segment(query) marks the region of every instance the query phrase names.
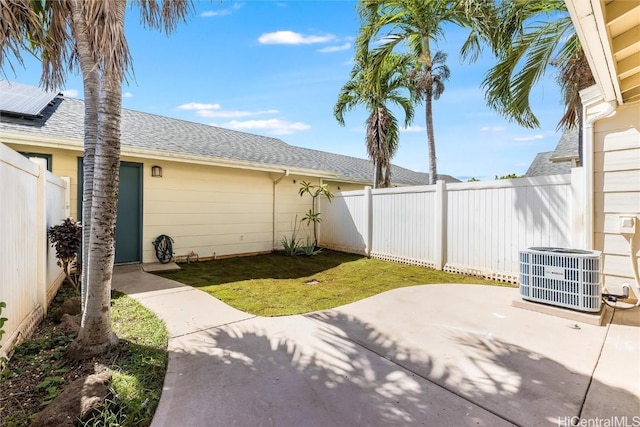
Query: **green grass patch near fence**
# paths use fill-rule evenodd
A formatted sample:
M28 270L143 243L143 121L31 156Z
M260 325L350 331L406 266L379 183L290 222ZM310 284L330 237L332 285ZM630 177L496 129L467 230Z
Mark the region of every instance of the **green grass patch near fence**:
M337 307L389 290L407 286L442 283L486 284L504 286L508 285L475 277L454 274L431 269L368 258L357 255L325 250L315 256L287 256L278 252L265 255L232 258L182 265L181 271L161 275L185 284L199 288L240 310L260 316L276 316L297 314Z

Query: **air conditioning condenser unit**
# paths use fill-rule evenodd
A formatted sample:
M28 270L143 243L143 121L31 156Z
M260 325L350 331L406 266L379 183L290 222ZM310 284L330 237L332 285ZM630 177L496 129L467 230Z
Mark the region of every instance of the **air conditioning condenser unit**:
M572 249L541 247L534 247L520 251L520 294L523 299L588 312L599 312L601 307L601 291L600 278L601 252Z

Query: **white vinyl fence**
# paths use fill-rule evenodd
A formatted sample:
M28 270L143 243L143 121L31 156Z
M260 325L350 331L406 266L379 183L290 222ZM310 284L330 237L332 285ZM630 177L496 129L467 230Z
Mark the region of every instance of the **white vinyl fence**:
M582 168L574 168L571 175L564 175L483 182L447 184L440 180L436 185L345 192L337 194L331 203L322 199L320 212L322 216L319 240L321 246L393 261L426 266L447 271L469 274L516 283L519 269L519 250L534 246L579 247L584 240L582 218L583 192L580 187Z
M51 174L42 166L36 164L0 143L0 237L0 300L7 304L0 316L8 319L3 328L5 333L0 343L0 356L8 353L15 343L28 336L43 317L51 300L64 278L61 268L56 265L55 250L49 246L46 237L46 230L49 226L57 224L68 216L69 200L68 181Z

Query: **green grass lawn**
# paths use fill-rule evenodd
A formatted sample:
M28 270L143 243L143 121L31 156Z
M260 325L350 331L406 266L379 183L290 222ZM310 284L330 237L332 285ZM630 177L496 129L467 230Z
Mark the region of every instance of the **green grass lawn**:
M270 254L248 257L241 257L181 265L182 270L174 273L163 273L162 276L199 288L240 310L260 316L275 316L297 314L337 307L392 289L414 285L444 283L470 283L509 286L505 284L469 276L458 275L416 266L407 265L368 258L357 255L325 250L318 255L290 257L278 252ZM308 284L314 278L318 284Z

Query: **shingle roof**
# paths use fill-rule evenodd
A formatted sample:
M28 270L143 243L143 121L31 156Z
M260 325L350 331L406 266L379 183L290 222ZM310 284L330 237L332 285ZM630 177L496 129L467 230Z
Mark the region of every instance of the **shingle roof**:
M554 155L552 156L551 161L564 161L572 159L577 159L579 156L579 141L578 128L576 127L572 129L565 131L562 135L554 151Z
M236 131L127 109L122 109L121 136L122 147L127 147L165 152L168 158L180 154L261 164L286 168L296 168L335 173L341 178L350 180L371 181L373 167L371 161L363 159L303 148L290 145L279 139ZM83 140L84 101L77 99L58 97L51 106L44 110L41 117L32 120L16 117L0 116L0 130L19 132L26 132L38 135ZM403 185L419 185L428 183L428 174L416 172L393 165L392 174L392 183ZM438 178L457 182L455 178L445 175Z
M571 173L571 160L579 158L579 137L577 128L565 131L559 140L554 151L538 153L524 176L541 176Z
M555 154L554 150L549 152L544 152L538 153L526 172L525 176L529 177L538 176L544 176L571 173L571 162L555 162L551 161L551 157Z

